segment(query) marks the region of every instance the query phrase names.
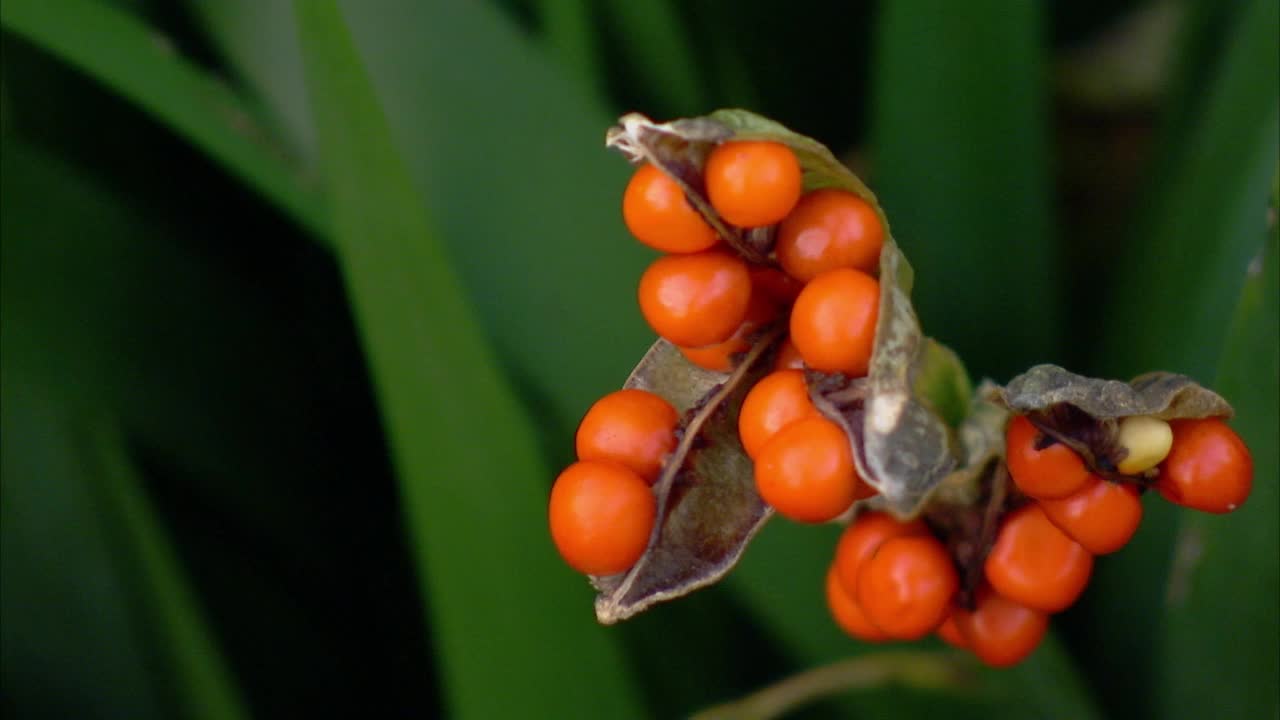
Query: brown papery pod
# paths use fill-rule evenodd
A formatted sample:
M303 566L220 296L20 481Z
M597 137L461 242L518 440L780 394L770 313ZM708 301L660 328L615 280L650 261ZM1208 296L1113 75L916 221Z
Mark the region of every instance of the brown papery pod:
M730 375L710 372L689 363L675 347L663 340L654 345L624 386L659 393L684 414L678 429L679 442L654 487L658 502L655 526L645 553L627 573L590 578L599 593L594 604L598 621L607 625L632 616L659 602L673 599L720 580L736 563L749 542L773 513L756 492L752 463L738 439L737 416L743 399L752 386L772 368L772 350L782 333L778 328L762 335Z
M1113 472L1126 452L1115 443L1119 421L1130 416L1150 416L1164 420L1216 417L1229 418L1233 413L1232 407L1221 396L1201 386L1187 376L1165 372L1146 373L1128 382L1084 377L1055 365L1044 364L1034 367L1010 381L1006 386L989 388L985 397L1015 413L1025 415L1039 427L1080 454L1092 469L1105 474Z

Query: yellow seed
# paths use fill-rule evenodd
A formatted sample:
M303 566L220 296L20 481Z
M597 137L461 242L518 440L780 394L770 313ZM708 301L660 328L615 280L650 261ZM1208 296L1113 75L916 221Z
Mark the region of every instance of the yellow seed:
M1165 459L1171 448L1173 437L1171 429L1167 422L1150 416L1132 416L1120 421L1117 437L1119 444L1129 452L1118 464L1117 468L1121 474L1134 475L1142 473L1156 466Z

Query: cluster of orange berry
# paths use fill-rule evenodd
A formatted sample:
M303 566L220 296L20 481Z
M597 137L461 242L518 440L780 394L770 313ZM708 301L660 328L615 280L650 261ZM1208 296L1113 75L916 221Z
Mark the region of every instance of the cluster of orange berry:
M665 253L646 269L637 289L640 308L648 324L695 365L717 372L730 372L738 355L748 350L756 333L789 312L789 336L776 354L775 371L753 387L742 408L739 425L743 448L754 461L759 495L781 514L806 523L833 519L874 491L859 480L845 431L814 409L800 367L857 377L867 374L878 318L880 287L875 277L885 230L875 209L858 195L834 188L802 193L802 169L790 147L777 142L733 141L717 145L707 157L702 178L711 205L722 220L744 230L770 228L777 267L751 264L721 242L718 232L688 201L680 185L651 163L639 166L623 195L625 225L640 242ZM645 549L655 513L650 487L675 442L676 412L663 398L640 390L624 390L602 398L587 414L577 434L578 461L562 474L552 489L550 520L553 540L570 565L591 575L626 571Z
M820 411L811 398L805 370L856 378L867 375L880 308L879 262L886 232L877 210L857 194L832 188L803 193L802 170L791 148L776 142L728 141L711 148L702 170L706 198L719 218L746 233L763 231L770 240L772 265L754 264L727 244L674 180L653 164L641 164L623 194L625 224L642 243L666 253L647 268L639 283L638 302L648 324L695 365L716 372L730 372L766 329L786 323L769 372L753 384L737 411L738 440L752 463L759 497L784 517L811 524L833 520L877 492L860 477L847 431ZM828 605L838 625L855 638L871 641L918 639L934 632L993 666L1010 666L1033 652L1047 628L1049 615L1064 610L1080 596L1092 573L1093 556L1116 551L1128 542L1142 518L1140 491L1151 486L1173 502L1211 512L1229 512L1247 498L1253 473L1248 450L1221 419L1165 421L1147 416L1125 418L1110 429L1121 458L1116 468L1092 469L1069 445L1023 414L1007 425L1007 469L1015 487L995 504L979 538L967 530L968 557L960 559L944 508L925 508L921 517L905 522L882 512L861 512L840 537L826 583ZM568 564L587 575L612 575L629 570L648 548L658 511L653 488L678 442L681 417L666 399L641 389L626 389L606 395L587 412L576 435L577 461L556 478L548 513L553 541Z
M1006 431L1007 468L1018 491L982 563L984 581L968 607L957 607L960 578L944 545L921 519L903 523L881 513L862 513L841 536L827 580L827 600L835 620L850 635L869 642L919 638L935 631L948 643L971 651L986 664L1000 667L1015 664L1033 652L1047 629L1049 615L1069 608L1083 592L1092 573L1093 556L1116 552L1130 540L1142 520L1141 489L1152 485L1171 502L1208 512L1227 513L1245 502L1252 485L1252 460L1244 443L1222 420L1214 418L1166 422L1150 416L1128 417L1118 423L1115 442L1126 452L1109 478L1091 472L1078 453L1041 430L1026 416L1015 416Z

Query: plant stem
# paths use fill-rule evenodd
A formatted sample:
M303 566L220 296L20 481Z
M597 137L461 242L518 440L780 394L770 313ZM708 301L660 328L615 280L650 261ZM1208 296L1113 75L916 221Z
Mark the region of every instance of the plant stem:
M690 720L765 720L778 717L803 705L836 693L876 687L895 682L905 686L920 689L964 688L970 685L973 677L962 656L952 653L901 651L878 653L847 659L799 673L733 701L713 706L694 715Z

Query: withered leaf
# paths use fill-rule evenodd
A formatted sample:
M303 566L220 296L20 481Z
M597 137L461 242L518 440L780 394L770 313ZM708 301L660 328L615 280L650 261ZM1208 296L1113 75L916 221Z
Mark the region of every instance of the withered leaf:
M1070 404L1096 419L1108 420L1137 415L1151 415L1165 420L1216 417L1230 417L1233 413L1231 406L1219 395L1201 386L1187 376L1165 372L1153 372L1142 375L1128 382L1083 377L1055 365L1037 365L1012 380L1003 388L993 388L988 396L1018 414L1045 410L1060 404Z
M1128 451L1118 442L1117 428L1120 418L1138 415L1149 415L1165 420L1231 416L1232 408L1221 396L1199 385L1186 376L1165 372L1148 373L1128 382L1083 377L1054 365L1039 365L1016 377L1006 387L989 389L988 398L1014 412L1026 415L1042 431L1075 450L1093 471L1114 479L1121 479L1116 470Z
M885 508L899 517L913 517L928 494L957 466L959 453L954 436L944 419L932 409L933 401L922 400L916 382L924 360L932 355L934 373L964 373L959 363L937 362L954 358L953 354L933 352L923 336L910 299L912 270L892 238L887 237L880 258L880 307L871 361L863 395L851 403L839 393L832 393L810 378L811 396L824 414L840 423L850 436L856 464L862 477L880 492ZM927 387L967 384L967 379L932 379Z
M599 622L609 624L631 617L656 603L676 598L720 580L736 563L748 543L773 513L758 495L755 488L752 462L741 446L737 430L737 414L743 399L755 382L770 371L772 351L781 333L780 327L762 336L730 375L712 373L691 365L675 347L660 339L637 367L625 386L647 390L663 396L683 413L679 443L654 487L658 509L654 530L645 553L627 573L609 576L595 576L590 579L599 592L594 604Z

